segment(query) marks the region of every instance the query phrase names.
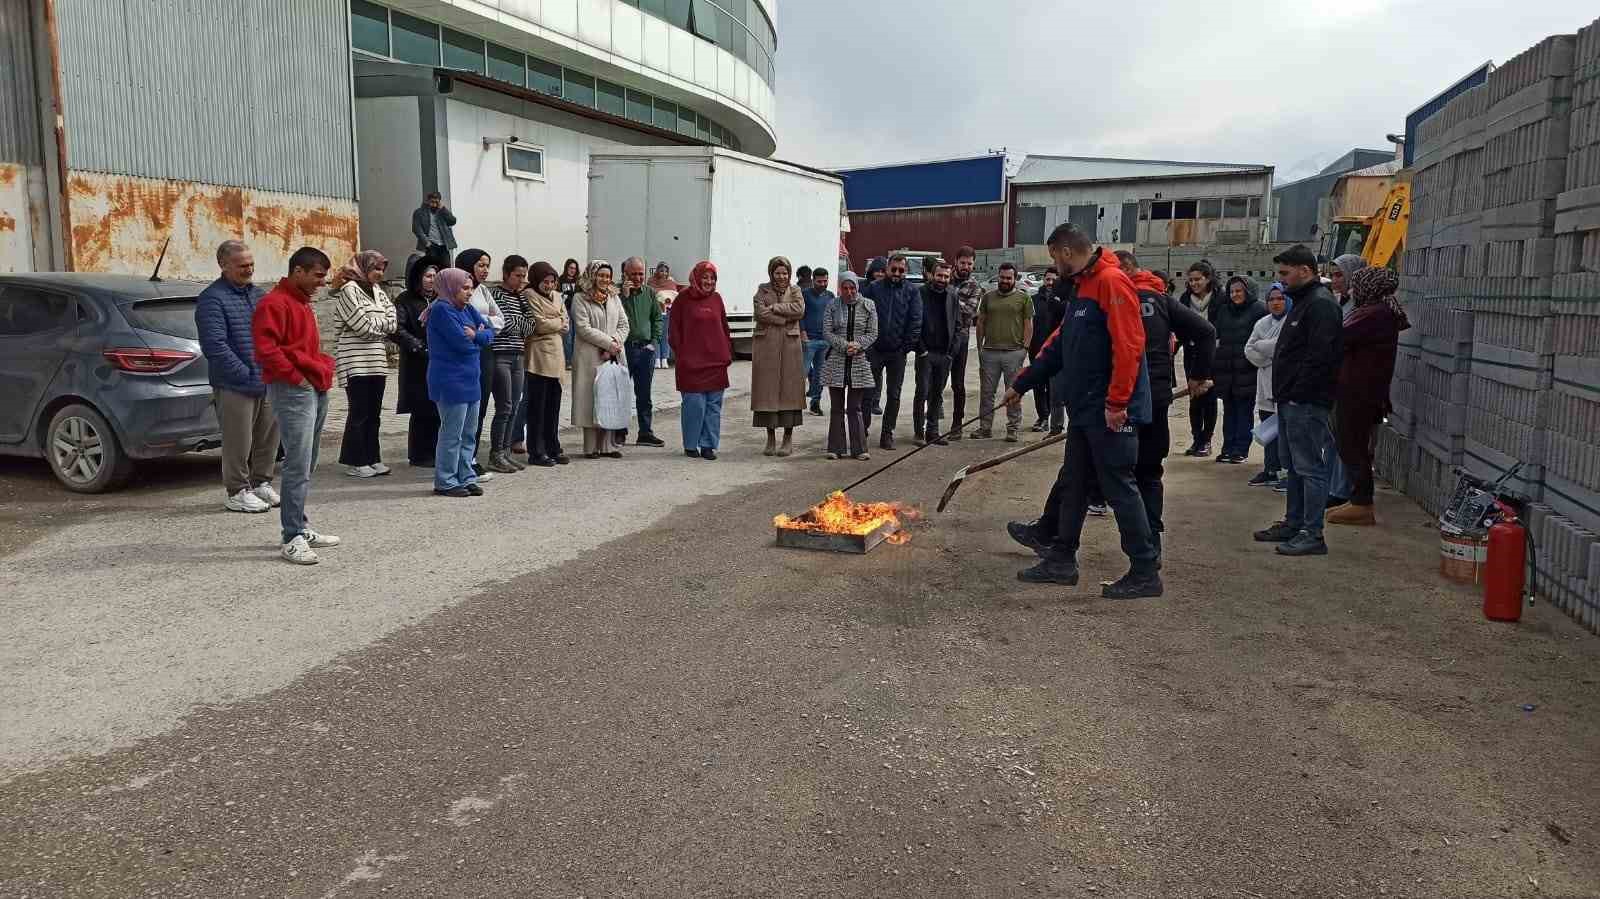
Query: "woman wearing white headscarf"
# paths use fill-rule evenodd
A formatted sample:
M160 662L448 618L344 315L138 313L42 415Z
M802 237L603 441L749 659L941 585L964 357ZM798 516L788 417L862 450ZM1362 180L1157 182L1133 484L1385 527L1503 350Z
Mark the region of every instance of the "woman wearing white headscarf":
M614 447L612 431L598 427L595 414L595 380L601 364L621 358L630 324L613 284L614 273L610 263L596 259L590 265L582 281L583 289L573 300L572 328L576 337L572 363L572 424L583 429L585 458L621 458L623 454Z

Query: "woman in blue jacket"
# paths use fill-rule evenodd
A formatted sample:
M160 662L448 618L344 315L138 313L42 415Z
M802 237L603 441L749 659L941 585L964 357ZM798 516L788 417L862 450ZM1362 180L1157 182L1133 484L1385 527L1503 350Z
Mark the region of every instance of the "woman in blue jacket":
M482 351L493 343L494 333L487 320L470 303L474 288L473 276L459 268L447 268L437 273L438 299L424 312L429 353L428 390L439 411L440 425L434 480L434 494L460 498L482 495L472 463L478 418Z

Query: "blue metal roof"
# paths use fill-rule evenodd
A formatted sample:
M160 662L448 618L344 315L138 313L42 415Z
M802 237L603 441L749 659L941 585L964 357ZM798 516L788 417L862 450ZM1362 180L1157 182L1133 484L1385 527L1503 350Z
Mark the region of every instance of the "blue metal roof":
M1492 63L1486 62L1409 114L1405 121L1405 144L1403 148L1403 164L1408 167L1412 164L1416 148L1418 127L1424 121L1440 111L1448 102L1467 90L1485 83L1492 68Z
M1002 202L1005 198L1005 158L1002 154L977 158L906 164L839 171L839 176L843 178L847 212L991 203Z

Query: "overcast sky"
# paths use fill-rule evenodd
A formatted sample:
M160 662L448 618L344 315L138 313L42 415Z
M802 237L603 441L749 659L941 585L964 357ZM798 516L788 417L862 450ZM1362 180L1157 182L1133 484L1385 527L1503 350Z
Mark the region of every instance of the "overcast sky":
M1593 0L1320 0L1311 3L1232 0L1135 0L1083 3L1066 0L779 0L778 157L824 167L975 155L1004 146L1013 154L1080 155L1273 164L1278 184L1311 174L1354 146L1388 148L1385 134L1403 132L1405 115L1487 59L1499 65L1551 33L1574 32L1600 12Z

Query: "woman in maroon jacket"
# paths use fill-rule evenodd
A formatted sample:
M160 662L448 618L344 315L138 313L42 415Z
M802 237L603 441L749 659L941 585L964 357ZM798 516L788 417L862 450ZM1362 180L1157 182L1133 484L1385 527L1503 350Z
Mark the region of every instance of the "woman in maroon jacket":
M729 385L728 370L733 358L732 339L722 298L716 290L718 270L708 261L702 261L692 270L688 287L678 292L669 321L669 340L676 361L675 380L682 399L680 420L684 451L687 457L715 461L719 447L723 396Z
M1395 273L1385 268L1369 267L1356 272L1348 281L1355 307L1343 325L1343 355L1336 395L1336 434L1339 456L1351 479L1353 489L1349 504L1329 512L1326 521L1331 524L1375 526L1372 440L1376 428L1389 410L1390 386L1395 365L1399 333L1410 326L1395 296L1399 281Z

